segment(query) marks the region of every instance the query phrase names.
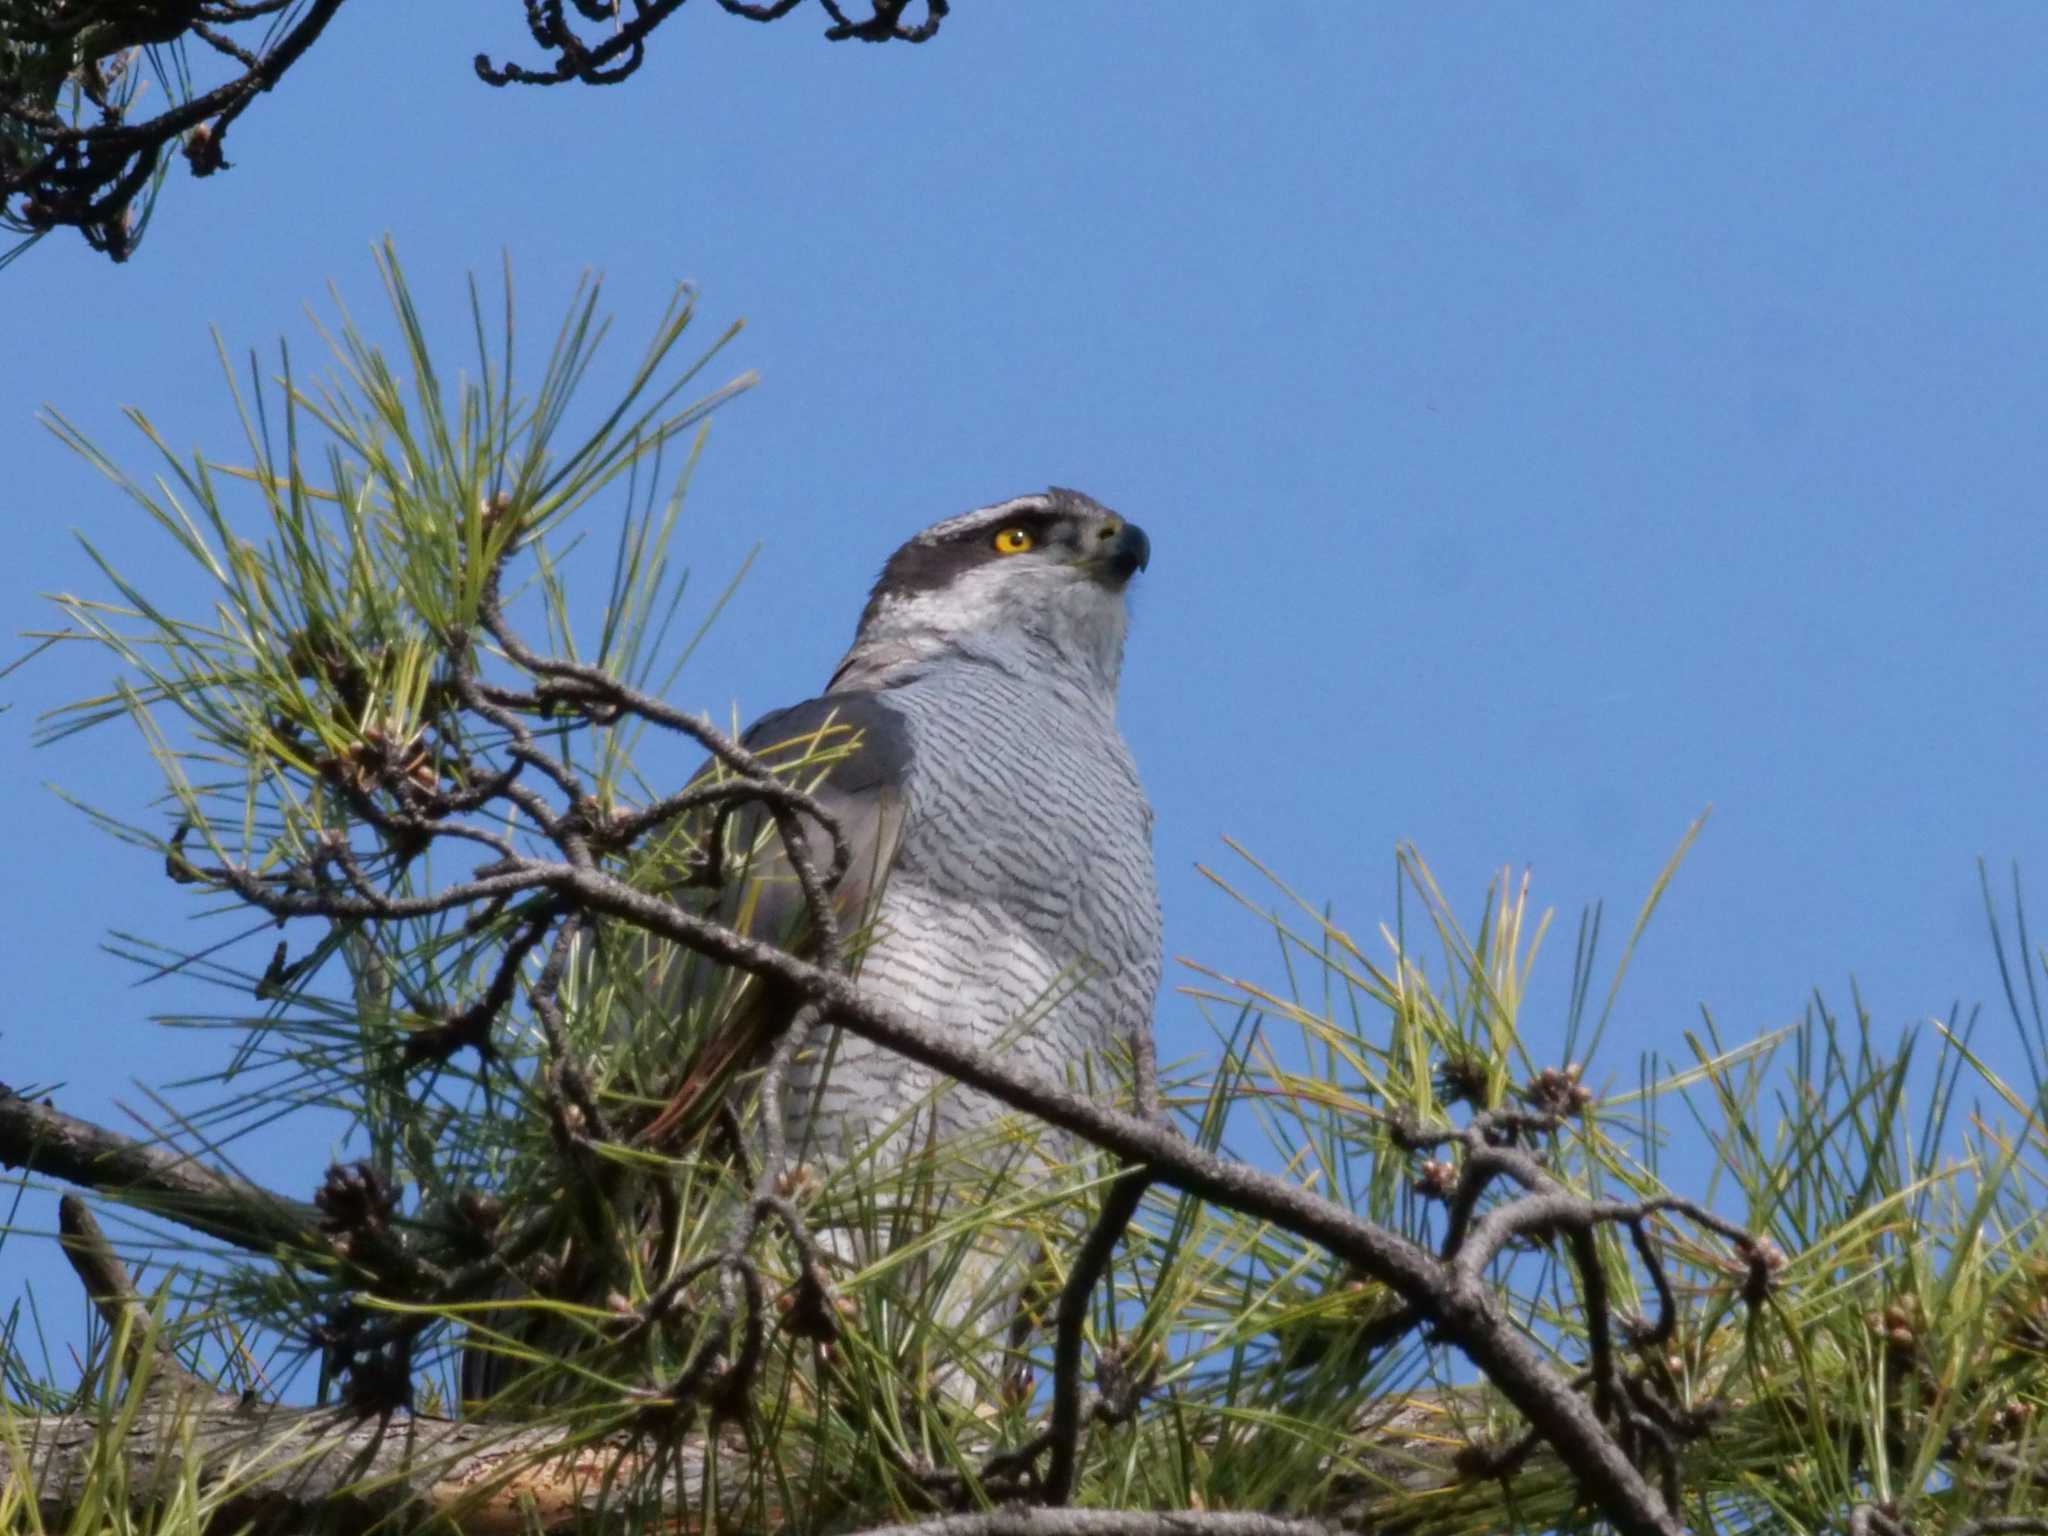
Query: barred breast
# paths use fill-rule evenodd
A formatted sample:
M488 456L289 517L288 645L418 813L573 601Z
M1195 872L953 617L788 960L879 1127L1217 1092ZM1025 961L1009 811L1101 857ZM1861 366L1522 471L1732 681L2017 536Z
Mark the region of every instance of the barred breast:
M1039 677L1023 680L994 666L964 663L934 666L878 697L906 721L911 744L902 839L860 964L859 985L916 1017L1053 1082L1085 1081L1090 1061L1149 1027L1161 970L1161 926L1152 854L1150 808L1107 699ZM885 1131L949 1139L988 1125L1003 1108L981 1093L950 1085L915 1130L900 1123L903 1106L929 1093L936 1075L885 1050L844 1035L830 1049L807 1052L791 1075L788 1124L791 1148L838 1163L860 1153Z

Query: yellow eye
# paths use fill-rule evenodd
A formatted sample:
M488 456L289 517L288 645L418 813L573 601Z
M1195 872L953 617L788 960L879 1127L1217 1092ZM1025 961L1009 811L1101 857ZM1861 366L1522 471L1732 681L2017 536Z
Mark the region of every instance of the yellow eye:
M1020 526L1011 526L1003 529L995 535L992 543L996 553L1008 555L1024 553L1034 548L1037 540L1029 530Z

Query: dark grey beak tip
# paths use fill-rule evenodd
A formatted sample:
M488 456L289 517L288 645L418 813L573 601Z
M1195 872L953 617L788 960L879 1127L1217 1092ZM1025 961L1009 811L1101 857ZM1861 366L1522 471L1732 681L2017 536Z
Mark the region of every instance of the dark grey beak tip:
M1145 569L1149 563L1151 546L1148 536L1137 525L1125 522L1117 534L1110 561L1112 568L1126 581L1137 572Z

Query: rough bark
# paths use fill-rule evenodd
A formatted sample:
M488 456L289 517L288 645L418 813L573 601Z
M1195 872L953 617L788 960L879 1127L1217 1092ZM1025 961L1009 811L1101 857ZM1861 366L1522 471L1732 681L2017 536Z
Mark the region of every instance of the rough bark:
M82 1200L68 1195L61 1204L62 1248L116 1341L117 1387L85 1411L8 1419L9 1434L0 1436L0 1487L19 1478L36 1488L42 1520L52 1528L71 1525L87 1487L107 1488L105 1458L119 1459L118 1483L137 1507L162 1500L188 1478L215 1495L220 1529L408 1532L440 1522L476 1536L565 1528L607 1512L648 1511L666 1525L694 1526L708 1486L737 1488L745 1478L707 1482L707 1457L743 1458L750 1453L742 1434L695 1431L673 1447L616 1439L565 1445L558 1428L519 1428L416 1414L367 1419L344 1409L276 1407L218 1391L150 1344L151 1322L123 1265ZM1369 1441L1366 1476L1319 1521L1227 1511L1086 1511L1018 1508L937 1516L917 1527L937 1535L1113 1536L1117 1533L1214 1532L1216 1536L1294 1536L1323 1528L1390 1530L1413 1495L1469 1482L1456 1463L1464 1429L1483 1408L1477 1389L1389 1400L1358 1433Z
M611 1444L555 1453L555 1433L422 1417L362 1420L337 1410L248 1407L233 1397L151 1386L117 1446L134 1503L143 1504L189 1475L208 1487L231 1486L216 1517L222 1529L359 1531L415 1529L441 1517L478 1536L562 1527L605 1507L618 1508L625 1488L671 1512L696 1507L702 1441L683 1460L686 1476L650 1472L647 1451ZM64 1528L102 1454L103 1413L14 1420L44 1521ZM12 1449L0 1440L0 1483L16 1474Z
M216 1170L161 1142L141 1141L66 1114L46 1101L32 1101L0 1082L0 1167L26 1169L81 1187L113 1192L124 1202L253 1253L270 1254L278 1244L303 1246L317 1240L319 1214L314 1208Z
M151 1383L125 1429L114 1419L131 1502L147 1505L186 1476L224 1492L216 1528L279 1532L309 1529L403 1533L443 1521L472 1536L561 1529L606 1510L658 1504L664 1525L695 1526L689 1512L702 1510L707 1437L699 1430L665 1456L649 1444L601 1442L561 1451L557 1432L418 1416L363 1420L344 1411L253 1405L229 1395L196 1390L166 1374ZM1005 1510L993 1525L974 1514L939 1516L924 1524L936 1532L1008 1531L1105 1535L1119 1531L1216 1531L1394 1530L1412 1491L1467 1482L1455 1466L1457 1402L1417 1397L1374 1426L1372 1460L1410 1493L1357 1492L1319 1521L1231 1512ZM24 1470L37 1489L44 1524L62 1530L101 1457L109 1414L99 1411L11 1420L25 1465L17 1469L14 1446L0 1436L0 1484ZM717 1454L736 1467L747 1449L735 1431L718 1442Z

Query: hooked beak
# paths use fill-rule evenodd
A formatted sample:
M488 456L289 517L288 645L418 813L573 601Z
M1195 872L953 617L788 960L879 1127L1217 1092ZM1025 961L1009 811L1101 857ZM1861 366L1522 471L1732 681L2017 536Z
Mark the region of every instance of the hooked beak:
M1095 529L1090 558L1097 562L1111 581L1119 586L1129 581L1135 573L1146 568L1150 555L1150 540L1138 525L1116 518L1106 520Z

